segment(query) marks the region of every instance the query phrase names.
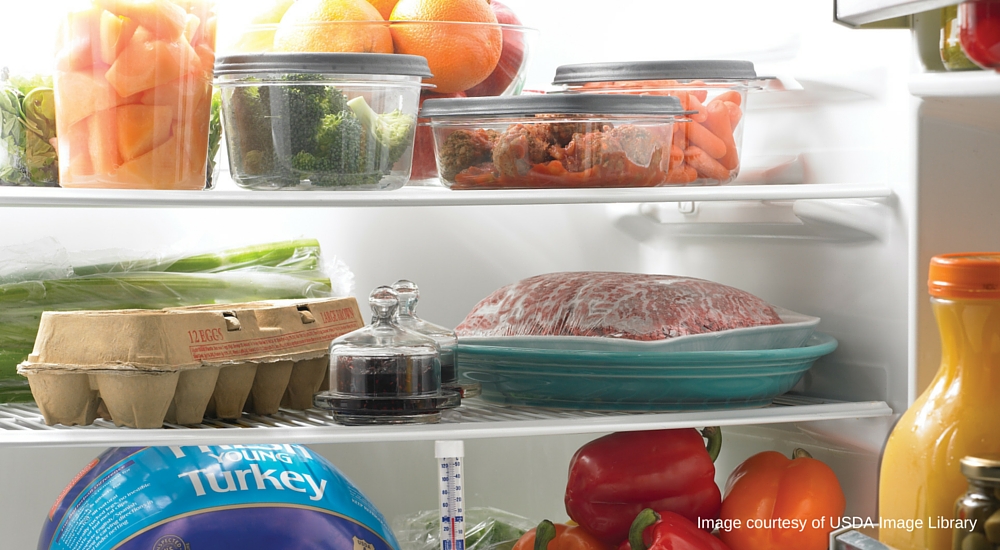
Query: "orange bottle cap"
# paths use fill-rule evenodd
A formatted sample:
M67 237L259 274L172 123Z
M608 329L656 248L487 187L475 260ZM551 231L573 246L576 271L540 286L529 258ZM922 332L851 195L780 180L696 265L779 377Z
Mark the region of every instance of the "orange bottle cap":
M954 253L935 256L931 260L930 264L928 286L930 294L935 297L950 299L1000 299L1000 253Z

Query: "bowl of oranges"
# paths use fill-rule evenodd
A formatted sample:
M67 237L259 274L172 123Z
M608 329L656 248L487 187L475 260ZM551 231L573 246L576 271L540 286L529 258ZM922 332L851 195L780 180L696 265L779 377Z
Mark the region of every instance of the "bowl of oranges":
M525 81L529 44L536 31L522 25L512 10L498 0L265 0L253 3L232 2L229 10L224 4L219 31L220 55L272 52L343 52L417 55L426 59L433 77L423 81L430 86L421 94L421 102L428 97L476 97L520 94ZM411 179L415 183L436 181L437 173L432 137L428 128L422 125L416 130Z

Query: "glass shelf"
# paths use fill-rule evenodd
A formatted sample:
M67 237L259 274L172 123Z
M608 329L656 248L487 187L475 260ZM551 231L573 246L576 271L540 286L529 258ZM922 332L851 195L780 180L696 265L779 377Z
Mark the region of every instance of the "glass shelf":
M879 198L891 196L889 187L855 184L816 184L702 186L616 189L487 190L467 191L452 191L442 187L416 186L383 192L344 191L340 192L318 191L313 192L220 190L194 191L93 190L52 188L0 187L0 207L154 207L341 207L489 205L628 203L703 201L831 199L850 198Z
M885 401L844 402L790 394L779 397L770 407L753 409L652 413L607 413L498 406L476 399L466 400L460 408L446 412L440 424L385 426L343 426L334 423L331 415L320 410L298 411L282 410L279 414L265 417L247 414L235 422L207 421L201 425L188 427L168 425L166 429L146 430L115 427L112 423L101 420L88 427L46 426L37 408L30 404L0 404L0 447L195 445L286 443L311 444L345 442L365 442L487 438L596 433L653 429L784 423L888 416L893 413Z
M912 95L925 98L946 97L991 97L1000 98L1000 75L996 71L934 72L917 73L910 77L909 89Z

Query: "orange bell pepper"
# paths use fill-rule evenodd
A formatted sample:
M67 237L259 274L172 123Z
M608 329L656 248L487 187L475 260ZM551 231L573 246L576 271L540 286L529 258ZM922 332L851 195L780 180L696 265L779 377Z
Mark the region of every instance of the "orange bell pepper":
M555 524L548 520L543 520L537 527L528 531L520 537L511 550L609 550L608 546L580 527L575 525Z
M729 527L720 529L720 538L733 550L825 550L828 546L828 537L837 518L842 517L845 509L845 496L835 474L826 464L810 457L803 449L795 449L792 460L774 450L759 453L749 458L733 471L728 479L720 515L720 524Z

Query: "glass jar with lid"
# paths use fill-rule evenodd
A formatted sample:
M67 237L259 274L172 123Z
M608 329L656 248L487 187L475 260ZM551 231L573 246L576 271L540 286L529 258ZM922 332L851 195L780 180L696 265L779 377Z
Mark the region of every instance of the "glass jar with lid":
M330 345L330 389L315 395L314 403L317 407L332 410L336 421L343 424L379 424L426 423L440 421L442 410L458 406L460 399L458 392L441 389L441 366L439 348L433 339L400 327L392 320L399 303L396 292L384 285L375 289L368 298L374 314L370 325L337 338Z
M945 68L950 71L979 69L979 67L968 58L962 49L959 38L958 19L958 5L942 8L942 25L940 33L940 57Z
M956 523L953 534L953 550L994 550L1000 547L1000 461L973 457L966 457L961 460L961 470L968 480L968 491L955 503L955 515Z

